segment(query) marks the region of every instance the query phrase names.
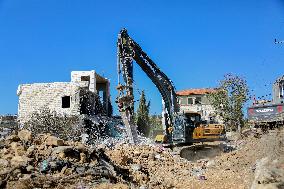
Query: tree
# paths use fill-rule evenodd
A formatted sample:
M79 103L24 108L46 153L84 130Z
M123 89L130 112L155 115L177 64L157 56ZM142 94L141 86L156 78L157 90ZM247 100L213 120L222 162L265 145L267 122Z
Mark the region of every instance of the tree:
M161 115L153 114L155 115L151 115L150 118L149 123L150 127L150 131L149 134L150 132L151 137L155 137L155 136L157 133L157 131L163 131L162 118L162 116Z
M150 116L150 119L149 123L150 121L151 130L161 130L163 129L162 122L162 117L161 115L157 115L155 114Z
M216 91L208 95L208 98L215 110L217 115L218 115L222 118L227 129L240 131L240 130L244 125L244 119L243 108L245 103L248 99L248 86L246 80L238 76L230 74L226 74L221 82L220 80L219 86Z
M150 128L150 120L149 115L150 105L150 101L146 102L146 99L144 90L143 90L140 97L140 100L136 115L136 123L138 127L139 128L137 128L140 133L147 137L149 136Z

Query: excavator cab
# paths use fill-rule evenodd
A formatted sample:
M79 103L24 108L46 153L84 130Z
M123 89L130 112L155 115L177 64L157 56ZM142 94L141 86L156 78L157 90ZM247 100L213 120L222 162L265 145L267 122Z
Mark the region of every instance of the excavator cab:
M187 117L183 114L178 114L174 116L173 125L172 127L169 127L171 131L170 130L171 135L171 139L170 141L167 134L166 136L163 130L155 130L153 133L154 138L155 142L159 143L170 144L191 144L193 138L192 138L195 125L193 121L189 118Z

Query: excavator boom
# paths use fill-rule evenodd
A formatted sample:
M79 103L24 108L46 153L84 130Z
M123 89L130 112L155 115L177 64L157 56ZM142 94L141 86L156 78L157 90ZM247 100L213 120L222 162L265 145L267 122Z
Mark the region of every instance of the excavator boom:
M142 49L128 34L126 29L122 29L118 36L117 48L118 50L118 67L119 81L117 89L118 89L119 93L117 100L118 105L122 118L127 129L128 136L130 136L130 142L135 143L137 142L137 132L135 124L133 120L134 108L133 80L133 62L135 61L147 75L155 85L158 89L162 97L163 102L164 106L163 109L164 113L164 122L165 126L164 131L166 136L170 141L172 137L171 132L172 128L175 122L176 116L179 111L176 94L174 86L172 82L158 67ZM121 74L123 78L123 83L121 83L120 78Z

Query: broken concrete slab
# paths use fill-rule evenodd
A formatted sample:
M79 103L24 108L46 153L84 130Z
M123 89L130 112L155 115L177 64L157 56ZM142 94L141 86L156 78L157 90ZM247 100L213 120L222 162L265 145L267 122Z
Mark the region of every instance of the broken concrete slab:
M47 145L52 146L63 146L64 145L64 141L63 140L53 136L48 136L45 141Z
M31 142L32 138L32 134L31 131L29 131L25 129L18 132L18 137L19 137L21 141L27 142Z

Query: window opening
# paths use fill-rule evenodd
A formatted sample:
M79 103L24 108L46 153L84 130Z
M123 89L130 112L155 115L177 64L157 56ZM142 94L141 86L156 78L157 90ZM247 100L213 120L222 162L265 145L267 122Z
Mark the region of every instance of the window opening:
M188 98L188 104L193 104L193 98Z
M89 81L90 83L90 76L81 76L81 81Z
M201 104L201 97L196 97L195 102L195 104Z
M280 83L279 93L279 97L282 98L284 97L284 83Z
M70 100L71 102L70 96L65 96L63 97L62 98L62 108L70 108L70 103L71 105Z

